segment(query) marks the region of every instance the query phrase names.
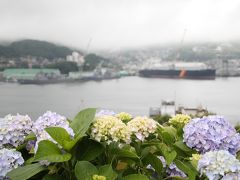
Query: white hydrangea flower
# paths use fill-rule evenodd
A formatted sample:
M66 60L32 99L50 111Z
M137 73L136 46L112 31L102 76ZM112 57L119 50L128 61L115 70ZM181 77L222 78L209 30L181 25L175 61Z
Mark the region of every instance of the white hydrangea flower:
M50 127L61 127L65 129L70 135L72 137L74 137L74 133L72 129L71 127L70 129L69 123L67 120L67 118L56 113L55 112L47 111L46 113L41 116L34 122L33 127L33 131L35 134L37 138L37 141L35 147L35 152L36 152L38 147L38 143L43 140L50 140L55 143L55 142L45 130L45 128Z
M143 141L151 134L155 134L156 132L156 130L159 124L154 120L146 117L142 117L138 116L127 123L127 125L130 131L135 135L138 140Z
M101 141L106 141L108 144L112 142L120 142L122 141L126 143L130 143L130 139L131 133L128 129L126 125L119 119L113 116L100 116L102 117L97 117L91 128L91 136L96 140L100 142Z
M24 142L26 136L30 134L32 131L32 122L29 116L27 115L22 115L18 114L14 116L9 114L10 115L5 116L4 118L0 119L0 148L7 147L16 147L20 145Z
M230 173L236 173L236 174L240 173L240 161L235 158L235 156L234 156L227 151L225 150L222 150L218 151L211 151L206 153L201 156L201 158L198 162L198 169L201 173L202 174L204 173L210 179L208 180L213 180L220 179Z
M2 148L4 149L0 149L0 179L4 179L7 173L16 168L24 163L24 159L22 157L21 153L17 151L14 149L10 149Z

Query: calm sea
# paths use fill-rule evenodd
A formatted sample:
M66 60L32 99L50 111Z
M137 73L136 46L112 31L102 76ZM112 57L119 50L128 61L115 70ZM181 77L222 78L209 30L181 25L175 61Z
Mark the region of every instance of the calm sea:
M177 105L182 105L188 107L196 107L201 105L211 111L223 115L235 124L239 122L240 124L240 78L219 78L215 80L185 80L163 79L151 79L136 77L127 77L115 80L107 80L99 82L90 81L82 83L43 85L22 85L7 83L0 83L0 117L2 117L9 113L29 114L34 119L48 110L54 111L71 118L80 110L87 107L94 107L107 109L111 109L117 112L124 111L131 113L134 115L149 115L149 107L156 107L160 106L162 100L175 100Z

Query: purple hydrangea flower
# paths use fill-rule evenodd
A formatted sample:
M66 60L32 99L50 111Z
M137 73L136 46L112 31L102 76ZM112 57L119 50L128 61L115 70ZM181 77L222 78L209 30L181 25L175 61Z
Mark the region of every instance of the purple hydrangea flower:
M34 140L29 140L26 145L26 150L29 151L35 146L36 141Z
M158 156L158 157L161 161L164 169L165 167L166 169L166 171L167 175L171 177L172 176L178 176L184 178L188 177L187 176L186 174L177 167L175 163L172 162L169 166L167 166L165 158L162 156ZM154 171L154 168L150 165L149 164L147 168L153 169Z
M97 117L106 116L115 116L116 114L114 111L102 109L103 110L99 110L101 111L97 112L95 116Z
M10 147L10 148L14 147L14 148L20 145L24 142L26 136L30 134L32 131L32 122L29 116L27 115L23 116L23 115L18 114L14 116L9 114L10 115L5 116L4 118L0 119L0 148L6 147Z
M192 120L187 124L185 126L183 130L184 131L184 135L183 136L186 143L188 147L193 148L201 153L204 153L209 151L218 150L226 150L230 152L232 154L236 154L240 149L240 137L239 133L237 133L234 127L221 116L207 116L209 117L197 118Z
M13 149L8 149L2 148L4 149L0 149L0 179L4 179L7 177L5 177L7 173L16 168L24 163L24 159L22 157L21 153Z
M41 140L50 140L54 142L55 142L45 130L45 128L50 127L61 127L65 129L70 135L72 137L74 136L74 132L73 131L71 127L70 129L69 123L67 120L67 118L56 113L55 112L47 111L46 113L41 116L34 122L33 127L33 131L35 134L37 138L37 141L35 145L35 151L37 150L38 144Z

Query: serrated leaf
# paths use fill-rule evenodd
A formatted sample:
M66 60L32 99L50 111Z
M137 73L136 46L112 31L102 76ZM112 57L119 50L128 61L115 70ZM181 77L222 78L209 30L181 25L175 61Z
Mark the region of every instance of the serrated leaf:
M97 169L94 165L87 161L78 161L75 166L75 175L77 178L77 180L92 180L93 175L98 174L98 170Z
M111 180L115 180L117 178L118 174L113 170L111 165L103 165L105 166L101 166L99 169L99 173L97 174L107 177L107 179Z
M56 144L55 144L52 142L47 140L43 140L38 143L38 149L36 153L35 158L34 160L37 161L46 160L50 162L63 162L67 161L71 159L71 154L67 153L65 153L63 154Z
M28 179L42 171L47 170L47 168L43 166L38 163L34 163L36 164L32 164L21 167L19 167L16 169L14 169L8 173L7 172L7 177L8 177L12 180L24 180Z

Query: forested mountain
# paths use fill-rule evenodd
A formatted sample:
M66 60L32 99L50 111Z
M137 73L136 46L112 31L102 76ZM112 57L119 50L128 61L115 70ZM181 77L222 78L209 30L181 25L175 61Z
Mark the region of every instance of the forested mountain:
M71 54L73 50L67 47L58 45L48 42L44 41L32 40L21 40L23 41L18 41L14 42L7 46L0 45L0 57L21 57L30 55L31 56L41 57L50 59L59 58L64 58L68 55Z

